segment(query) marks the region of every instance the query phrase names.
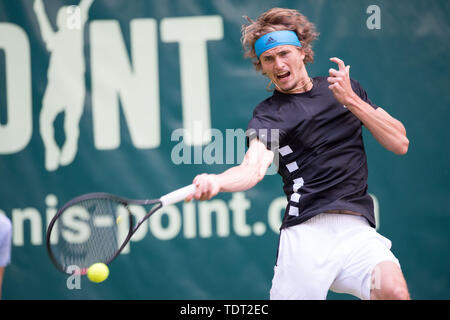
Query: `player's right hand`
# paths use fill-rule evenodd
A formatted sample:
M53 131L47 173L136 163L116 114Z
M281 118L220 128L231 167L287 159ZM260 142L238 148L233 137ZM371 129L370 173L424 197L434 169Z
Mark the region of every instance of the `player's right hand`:
M217 177L217 175L213 174L201 174L194 177L193 183L196 187L195 193L190 195L184 200L188 202L193 199L200 200L208 200L217 195L220 190L220 186Z

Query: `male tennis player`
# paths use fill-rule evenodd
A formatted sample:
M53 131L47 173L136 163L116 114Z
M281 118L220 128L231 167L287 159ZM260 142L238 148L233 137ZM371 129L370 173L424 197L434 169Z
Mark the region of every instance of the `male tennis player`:
M274 8L264 13L255 21L249 20L249 24L242 27L242 41L246 57L254 58L254 66L273 82L275 89L272 96L262 102L255 108L248 127L249 147L242 163L220 174L200 174L192 182L198 187L195 193L186 199L207 200L221 192L234 192L247 190L261 181L275 156L279 157L278 172L282 177L288 202L281 228L277 260L270 295L270 299L326 299L328 290L351 294L362 299L409 299L409 293L398 261L390 250L391 242L376 232L373 203L367 191L368 168L362 137L362 124L366 127L383 147L397 154L406 154L409 145L404 126L385 111L371 102L362 86L349 76L350 67L338 58L331 58L338 68L329 70L329 77L310 78L304 64L314 61L311 43L317 36L314 25L296 10Z

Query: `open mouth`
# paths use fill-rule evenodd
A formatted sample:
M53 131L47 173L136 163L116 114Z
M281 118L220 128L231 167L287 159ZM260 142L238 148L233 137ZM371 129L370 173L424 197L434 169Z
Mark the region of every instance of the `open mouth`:
M290 76L290 72L288 70L287 72L277 75L277 78L281 80L282 79L284 79Z

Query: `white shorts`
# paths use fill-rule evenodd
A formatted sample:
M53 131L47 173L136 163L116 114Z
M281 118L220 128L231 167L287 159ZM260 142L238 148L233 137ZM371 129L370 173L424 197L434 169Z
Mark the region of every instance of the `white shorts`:
M370 293L372 278L372 272L377 264L384 261L391 261L400 266L398 260L390 250L391 246L391 241L377 233L362 216L343 214L322 213L301 224L283 229L280 235L278 253L270 295L270 299L279 300L295 299L300 300L325 300L329 289L338 293L347 293L365 300L370 299Z

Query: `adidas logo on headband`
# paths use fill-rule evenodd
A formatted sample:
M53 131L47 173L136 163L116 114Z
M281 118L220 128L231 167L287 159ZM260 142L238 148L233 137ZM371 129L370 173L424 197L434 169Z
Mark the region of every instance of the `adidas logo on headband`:
M266 46L271 44L277 41L271 37L269 37L266 42L265 44Z

